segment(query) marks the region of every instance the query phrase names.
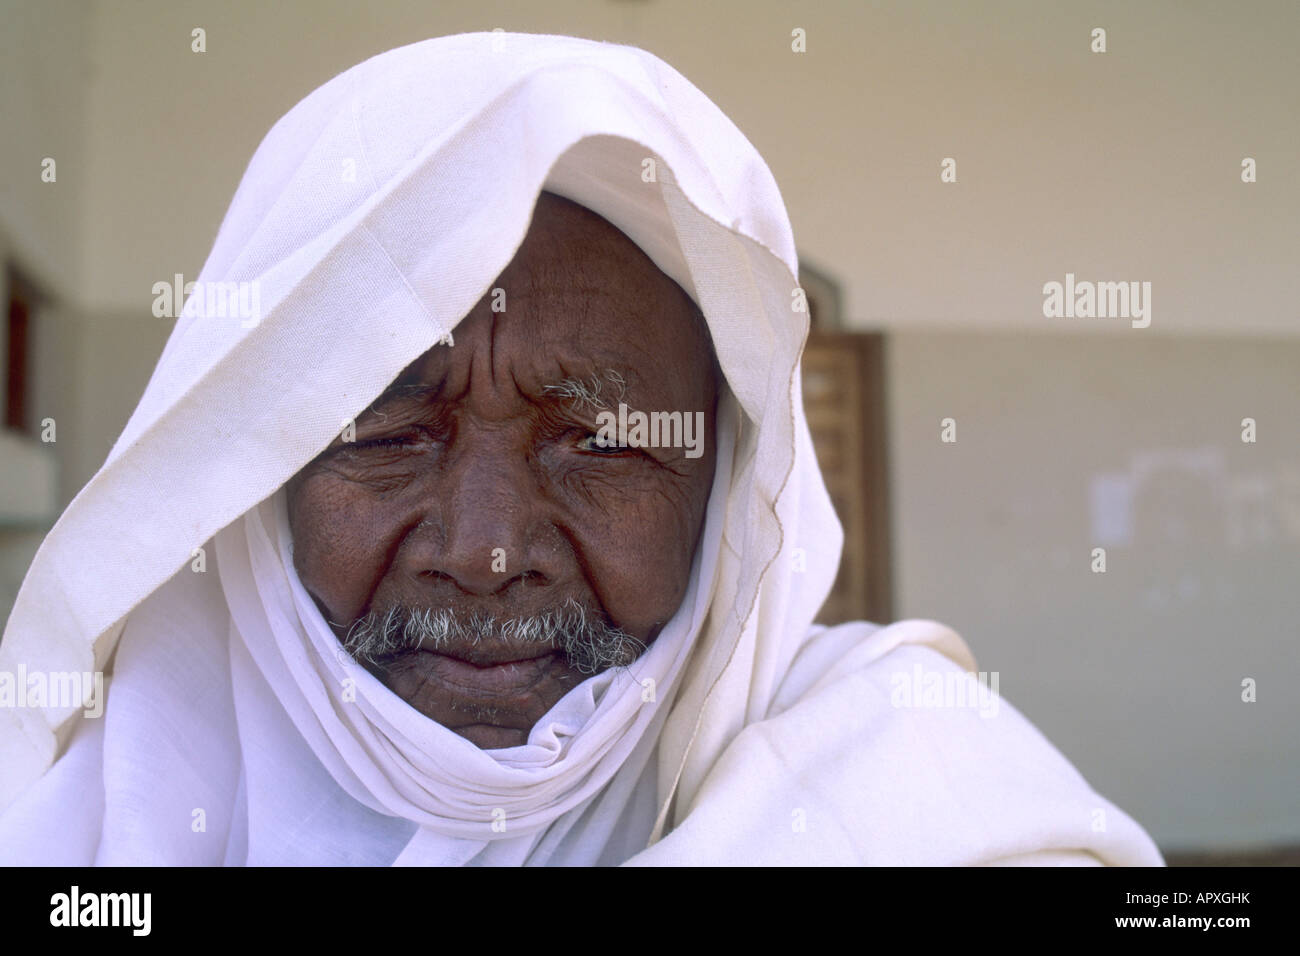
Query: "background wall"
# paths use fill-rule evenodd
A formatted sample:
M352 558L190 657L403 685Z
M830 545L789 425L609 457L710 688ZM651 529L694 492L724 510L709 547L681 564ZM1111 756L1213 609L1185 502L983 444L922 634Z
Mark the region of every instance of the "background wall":
M1300 240L1300 73L1293 50L1300 8L1292 2L866 3L657 0L516 2L101 2L3 0L0 4L0 251L49 292L36 365L39 406L58 416L59 502L66 503L99 466L142 390L171 325L150 315L153 282L197 276L248 158L274 121L321 82L372 54L434 35L483 29L570 33L642 46L665 58L719 104L763 153L783 190L802 256L842 281L850 324L888 330L899 616L930 616L955 625L1017 703L1101 790L1135 815L1165 847L1300 842L1295 701L1300 401ZM1069 272L1083 279L1152 282L1152 327L1134 330L1124 319L1044 319L1042 285ZM6 609L41 533L39 528L0 528L0 599ZM1259 443L1241 444L1240 419L1258 419ZM1258 703L1240 702L1241 678L1259 679ZM58 159L58 183L40 182L44 156ZM957 443L939 442L942 417L957 420ZM1107 546L1107 573L1089 570L1095 546ZM1090 52L1092 28L1107 29L1107 53ZM1241 160L1257 160L1258 183L1241 183ZM957 160L957 182L939 182L944 157ZM807 53L791 52L793 28L807 31ZM206 30L206 53L191 52L193 28Z
M895 578L901 615L933 617L956 628L973 648L981 669L1000 672L1000 690L1104 792L1143 821L1163 845L1246 844L1297 834L1300 740L1288 728L1300 727L1300 654L1295 646L1300 607L1300 343L1213 338L1109 338L1016 333L902 333L889 340L893 436L892 487L896 505ZM1241 442L1241 419L1256 418L1258 442ZM940 442L940 421L954 419L956 442ZM1256 681L1256 703L1241 700L1246 677ZM1105 573L1094 572L1093 548L1105 548Z

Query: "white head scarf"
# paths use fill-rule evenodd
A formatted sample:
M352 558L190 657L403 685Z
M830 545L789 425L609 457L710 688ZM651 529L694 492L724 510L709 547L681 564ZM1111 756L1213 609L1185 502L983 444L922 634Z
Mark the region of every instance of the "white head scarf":
M852 681L904 645L924 646L931 666L975 668L961 638L934 622L824 629L811 626L838 569L842 535L818 471L801 405L798 361L809 323L797 303L794 240L775 181L752 145L710 101L664 62L641 50L573 38L492 33L430 39L371 58L318 88L275 125L250 162L199 282L257 282L262 314L256 324L183 313L142 399L105 464L50 532L24 584L0 648L0 669L113 670L106 718L87 721L71 706L0 711L1 854L56 863L600 863L804 859L888 859L895 792L845 778L846 818L798 843L735 829L766 805L779 831L812 804L815 782L791 754L766 778L749 775L783 726L835 750L854 719L893 717ZM727 387L719 408L717 473L685 601L660 636L630 670L600 674L571 691L534 728L525 746L486 753L417 713L344 655L295 575L281 488L418 356L444 338L488 290L520 246L543 188L596 211L639 245L703 309ZM1129 832L1085 839L1059 835L1061 799L1083 808L1100 800L1056 754L1039 845L1096 846L1130 862L1155 852ZM851 772L889 776L896 742L861 749ZM968 856L1022 852L1025 829L971 842ZM809 692L838 705L807 726ZM723 782L748 789L737 803L712 797ZM211 562L202 574L193 570L198 547Z

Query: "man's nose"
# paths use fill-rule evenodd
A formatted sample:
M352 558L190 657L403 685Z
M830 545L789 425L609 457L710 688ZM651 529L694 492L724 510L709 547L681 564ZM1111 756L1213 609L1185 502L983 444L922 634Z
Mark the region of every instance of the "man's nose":
M547 521L547 504L540 481L522 452L503 450L502 443L481 437L471 447L458 449L450 455L446 470L431 491L434 499L419 533L426 535L418 549L419 558L414 569L422 578L448 581L467 596L501 595L513 587L548 585L558 578L559 534Z

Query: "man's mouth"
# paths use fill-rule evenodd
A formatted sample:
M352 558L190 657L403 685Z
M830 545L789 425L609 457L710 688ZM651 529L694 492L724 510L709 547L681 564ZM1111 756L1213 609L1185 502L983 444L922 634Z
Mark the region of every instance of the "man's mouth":
M484 669L512 664L521 664L552 655L560 649L549 644L519 644L500 639L496 640L462 641L446 642L440 645L435 640L423 639L417 651L444 656L461 663Z
M586 678L610 668L630 665L645 648L645 643L607 620L603 613L570 599L531 614L505 617L485 612L397 605L359 617L340 638L346 650L389 689L413 708L485 750L526 745L530 730L551 707Z
M607 621L604 614L587 608L572 598L551 608L529 615L503 618L479 612L465 612L447 608L424 608L395 605L382 612L373 611L355 620L341 641L350 654L373 669L388 671L408 669L420 658L443 657L483 670L505 665L516 665L514 672L527 673L526 662L558 655L569 670L589 676L611 667L628 665L646 648L643 642ZM430 660L425 659L422 666L427 670Z
M449 689L467 697L490 699L521 698L539 684L556 665L564 666L561 656L556 650L544 650L540 655L529 658L475 663L444 652L419 650L412 655L416 659L409 662L409 666L418 669L426 680L437 682Z

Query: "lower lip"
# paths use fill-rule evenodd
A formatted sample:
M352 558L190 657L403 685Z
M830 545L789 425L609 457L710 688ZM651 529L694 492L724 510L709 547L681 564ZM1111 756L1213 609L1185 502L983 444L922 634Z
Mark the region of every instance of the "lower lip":
M420 656L430 658L426 666L434 678L451 689L475 696L502 698L525 694L541 681L557 658L557 652L536 658L481 667L435 652L422 652Z

